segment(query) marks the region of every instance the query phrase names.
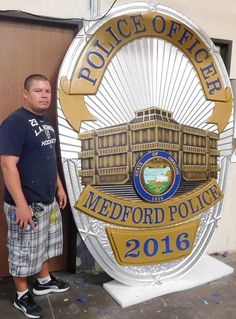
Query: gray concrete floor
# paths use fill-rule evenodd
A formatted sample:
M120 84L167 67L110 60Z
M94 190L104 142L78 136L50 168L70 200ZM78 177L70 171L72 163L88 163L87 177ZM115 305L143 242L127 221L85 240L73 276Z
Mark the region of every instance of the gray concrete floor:
M73 319L77 318L82 319L140 319L138 318L153 319L236 319L236 273L225 277L213 282L188 290L174 293L153 299L137 305L129 307L124 309L111 298L102 287L103 283L112 280L104 273L96 275L88 274L73 274L66 272L60 272L53 275L70 283L71 289L67 292L59 294L52 294L45 296L34 297L44 310L44 319ZM23 314L12 307L12 302L15 293L13 284L11 278L0 278L0 318L5 319L16 319L25 318ZM212 256L236 269L236 254L227 254L226 256L218 255Z

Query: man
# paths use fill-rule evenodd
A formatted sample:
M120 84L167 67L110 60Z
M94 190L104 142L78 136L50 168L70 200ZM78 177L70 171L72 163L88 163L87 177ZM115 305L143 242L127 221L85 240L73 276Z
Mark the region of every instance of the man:
M51 87L47 78L39 74L35 74L25 78L23 96L25 105L9 115L0 128L0 143L1 165L5 183L4 202L4 209L8 225L9 271L13 277L17 292L13 306L22 311L28 318L40 318L42 314L42 309L34 300L32 295L28 288L27 277L37 273L38 278L34 284L32 292L36 295L41 295L53 292L63 292L69 289L68 284L53 277L49 272L49 259L62 253L63 244L60 208L64 208L67 202L67 198L57 171L55 148L55 132L44 113L49 108L51 100ZM59 205L55 200L56 195Z

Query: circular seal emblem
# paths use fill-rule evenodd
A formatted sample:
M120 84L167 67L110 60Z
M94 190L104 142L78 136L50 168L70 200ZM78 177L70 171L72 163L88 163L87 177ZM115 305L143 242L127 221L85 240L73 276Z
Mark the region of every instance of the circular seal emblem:
M149 152L145 154L140 158L135 167L133 177L134 182L134 186L136 190L140 197L149 202L161 202L166 200L172 197L175 193L179 187L181 178L179 169L178 164L174 158L167 152L163 151L156 151L152 152Z

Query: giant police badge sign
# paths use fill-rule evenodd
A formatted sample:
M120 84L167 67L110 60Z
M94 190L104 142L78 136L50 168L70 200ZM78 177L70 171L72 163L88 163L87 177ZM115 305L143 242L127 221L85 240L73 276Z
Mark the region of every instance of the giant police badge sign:
M153 285L179 278L192 268L205 251L218 223L222 203L224 183L227 174L225 160L228 151L222 146L230 140L232 97L230 83L219 54L212 42L203 31L187 18L174 10L158 4L139 2L113 8L108 15L87 25L76 37L68 51L60 70L58 85L58 118L61 150L68 193L76 224L85 243L96 260L114 279L129 285Z

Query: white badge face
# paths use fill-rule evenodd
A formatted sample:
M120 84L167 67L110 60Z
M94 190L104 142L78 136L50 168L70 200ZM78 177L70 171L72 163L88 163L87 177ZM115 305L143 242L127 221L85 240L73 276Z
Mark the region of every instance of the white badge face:
M61 154L67 189L72 210L78 230L90 252L102 268L113 278L127 285L155 285L181 277L194 266L205 251L215 231L220 218L224 186L227 175L228 159L232 152L232 138L233 132L231 114L232 97L229 79L220 56L209 37L189 19L174 10L161 5L145 2L138 2L115 7L104 19L89 23L76 37L69 48L60 70L58 82L58 123Z

